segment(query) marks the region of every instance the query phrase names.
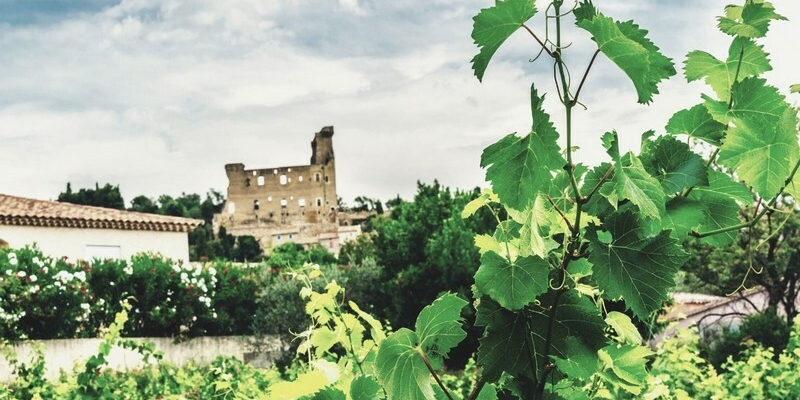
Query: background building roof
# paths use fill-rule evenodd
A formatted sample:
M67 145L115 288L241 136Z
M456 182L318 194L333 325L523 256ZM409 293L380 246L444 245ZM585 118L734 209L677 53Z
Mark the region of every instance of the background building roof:
M52 201L38 200L0 194L0 225L34 226L49 227L80 228L159 231L188 232L203 224L203 220L134 212L105 208Z

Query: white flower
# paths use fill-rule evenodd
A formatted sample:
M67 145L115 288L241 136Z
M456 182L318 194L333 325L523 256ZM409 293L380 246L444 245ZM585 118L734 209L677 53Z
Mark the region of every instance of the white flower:
M30 282L36 282L38 278L37 279L36 275L31 275L29 279L30 279Z
M19 278L23 278L28 274L24 271L19 271L18 270L17 275Z
M86 280L86 273L83 271L79 271L74 274L74 277L83 282L87 281Z
M9 270L6 270L6 274L9 276L10 276L14 273L13 272L11 269L7 269Z
M87 303L82 303L81 302L80 307L83 309L87 311L90 309L90 305Z
M214 267L210 267L208 271L211 276L215 276L217 271L216 270Z
M176 273L179 273L181 270L180 266L176 264L174 264L173 263L172 268Z
M11 252L9 253L8 254L8 260L10 264L16 266L18 263L17 257L15 253Z
M181 273L180 277L181 281L186 281L188 280L188 276L187 273L183 272L184 273Z
M217 314L218 313L214 312L213 311L212 316L215 320L217 318Z
M128 275L132 275L133 271L133 269L131 265L127 265L127 266L123 268L123 272Z
M42 261L37 257L33 257L32 262L37 265L37 266L41 268L44 267L44 262Z
M111 286L115 286L115 283L112 281L110 281L109 284Z
M31 294L35 294L39 292L40 290L40 289L39 285L35 285L29 289L29 291Z

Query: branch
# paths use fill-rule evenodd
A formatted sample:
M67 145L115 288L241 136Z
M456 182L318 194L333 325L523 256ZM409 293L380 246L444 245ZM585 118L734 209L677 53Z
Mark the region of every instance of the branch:
M554 57L554 56L553 52L548 49L547 47L538 37L527 25L523 24L522 23L522 27L530 33L530 34L550 57Z
M611 174L615 169L615 165L611 165L604 175L601 179L590 192L587 196L582 198L581 200L583 203L588 202L591 198L599 189L601 185L607 181Z
M565 215L558 207L553 200L550 195L546 195L546 198L562 218L566 224L570 231L572 231L573 227L571 223Z
M578 88L572 102L573 105L577 103L581 90L588 75L591 69L596 58L601 51L598 47L591 59L589 64L582 78Z
M449 400L454 400L454 399L442 382L437 374L433 368L429 360L423 351L419 350L418 354L420 355L424 363L431 374L434 378L437 383Z
M473 400L477 399L478 396L482 390L486 383L484 379L479 379L476 385L471 392L469 396L466 400Z

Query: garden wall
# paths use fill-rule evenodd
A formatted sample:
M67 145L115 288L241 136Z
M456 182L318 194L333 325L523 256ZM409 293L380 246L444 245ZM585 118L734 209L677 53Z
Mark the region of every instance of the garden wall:
M191 361L200 364L207 363L219 356L231 356L258 367L266 368L278 357L285 347L277 337L266 337L257 342L253 336L219 336L215 337L199 337L177 342L172 338L146 338L133 340L145 340L154 343L157 351L163 352L163 360L177 366L183 366ZM36 341L42 345L47 370L45 376L51 380L58 378L60 370L72 371L75 365L83 365L87 359L98 352L98 347L104 339L63 339ZM120 370L138 368L143 365L141 354L132 350L115 347L108 358L110 368ZM20 362L29 363L34 354L31 342L23 342L13 347ZM7 382L13 379L12 370L6 360L0 357L0 381Z

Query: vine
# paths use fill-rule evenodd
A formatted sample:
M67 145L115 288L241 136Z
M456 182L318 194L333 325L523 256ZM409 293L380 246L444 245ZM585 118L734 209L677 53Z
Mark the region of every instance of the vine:
M538 12L534 0L498 0L475 16L472 34L479 51L471 61L475 76L482 82L492 57L510 36L522 28L530 34L538 53L530 61L552 62L554 86L565 122L558 130L545 110L543 86L536 82L530 88L532 127L527 135L510 134L484 149L480 162L492 187L463 209L464 218L487 206L498 221L496 233L475 238L482 262L475 276L476 325L484 329L477 353L477 378L467 399L496 399L500 393L522 399L672 398L663 385L653 384L646 368L653 355L636 326L649 325L666 300L677 270L687 258L681 243L693 239L720 246L732 242L736 231L753 227L764 215L770 216L781 196L800 194L794 179L800 164L797 110L760 75L771 69L768 55L757 41L767 34L771 22L784 19L767 1L747 0L740 6L727 6L717 26L732 38L727 57L720 59L704 51L689 52L682 71L688 82L704 80L713 94L704 94L699 104L673 114L662 133L645 132L639 153L621 151L617 131L595 133L610 160L595 166L586 166L575 158L574 120L581 95L597 58L602 53L630 79L640 104L651 104L661 82L678 73L671 59L647 38L647 32L632 21L620 22L602 13L590 0L580 1L566 10L563 0L551 0L545 10L543 33L531 21ZM365 329L354 316L349 323L337 297L340 289L335 286L324 294L306 290L310 314L316 323L306 337L317 362L337 342L350 354L340 359L342 379L324 384L310 398L456 399L436 373L450 350L466 337L460 312L468 303L452 294L443 295L420 313L414 330L404 328L386 333L363 355L364 345L354 346L353 329ZM590 56L577 88L572 87L569 67L563 57L569 46L563 25L569 21L590 34L597 48ZM383 387L366 397L353 394L354 375ZM741 208L756 206L756 213L744 222L740 217ZM692 149L686 137L704 143L708 151ZM565 148L558 143L563 131Z

